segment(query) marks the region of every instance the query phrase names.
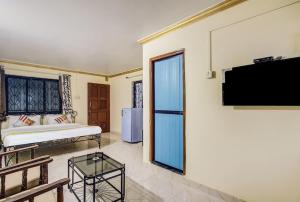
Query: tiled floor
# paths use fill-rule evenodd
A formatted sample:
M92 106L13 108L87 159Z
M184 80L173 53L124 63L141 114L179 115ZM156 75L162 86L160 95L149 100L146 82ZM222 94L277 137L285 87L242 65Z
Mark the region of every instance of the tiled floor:
M126 201L135 202L157 202L161 201L180 202L239 202L242 201L228 195L190 181L180 175L154 165L145 163L142 162L142 144L131 144L120 141L120 140L118 135L107 133L109 134L102 134L102 145L100 150L115 159L126 164ZM40 149L37 152L38 155L50 154L54 160L49 166L49 182L62 178L67 177L67 159L76 156L94 152L99 150L96 143L91 141L74 144L55 146L55 147ZM73 194L68 191L67 187L64 187L65 201L70 202L77 201Z

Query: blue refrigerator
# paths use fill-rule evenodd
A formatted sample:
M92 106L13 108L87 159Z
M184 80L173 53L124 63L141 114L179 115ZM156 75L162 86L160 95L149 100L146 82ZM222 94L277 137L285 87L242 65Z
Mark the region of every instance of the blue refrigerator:
M128 142L132 143L141 142L143 139L143 108L126 108L122 109L122 132L121 136L122 140Z

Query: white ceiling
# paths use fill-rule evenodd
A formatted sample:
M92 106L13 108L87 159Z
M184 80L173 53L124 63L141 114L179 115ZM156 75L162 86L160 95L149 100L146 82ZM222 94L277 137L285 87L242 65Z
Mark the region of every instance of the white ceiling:
M141 38L166 26L193 14L201 10L220 2L222 0L25 0L0 0L0 58L5 59L54 66L72 68L70 69L99 73L110 74L142 66L142 48L136 41Z

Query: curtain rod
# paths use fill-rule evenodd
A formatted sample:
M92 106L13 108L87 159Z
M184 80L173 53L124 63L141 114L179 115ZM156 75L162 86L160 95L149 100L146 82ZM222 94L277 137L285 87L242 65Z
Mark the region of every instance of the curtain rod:
M49 75L53 75L58 76L62 74L49 73L36 71L29 70L25 70L14 68L9 68L2 66L3 69L8 70L12 70L26 72L36 73Z

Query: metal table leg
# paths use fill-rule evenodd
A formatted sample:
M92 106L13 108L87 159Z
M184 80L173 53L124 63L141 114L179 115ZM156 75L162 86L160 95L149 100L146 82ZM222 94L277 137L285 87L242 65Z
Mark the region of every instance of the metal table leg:
M83 202L87 201L86 200L86 177L84 177L83 184Z
M70 167L70 160L68 160L68 167L67 165L68 173L68 178L70 178L70 169L69 171ZM70 191L70 180L68 184L68 188Z
M125 165L124 167L121 171L121 201L124 201L125 199Z
M73 161L72 166L72 177L71 182L72 180L72 187L74 183L74 158L73 160L72 163Z
M95 198L96 194L95 181L95 176L93 179L93 202L95 202L95 200L96 196Z

